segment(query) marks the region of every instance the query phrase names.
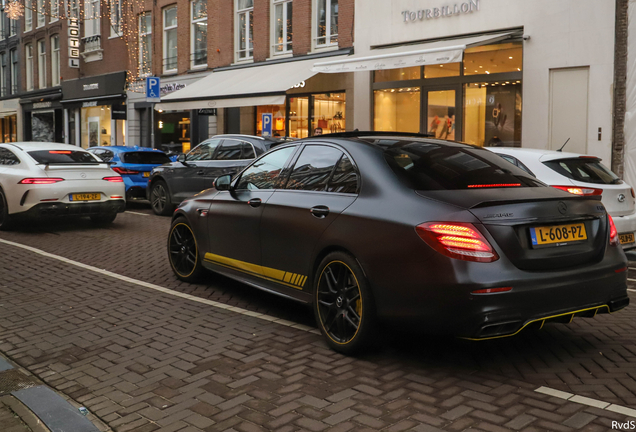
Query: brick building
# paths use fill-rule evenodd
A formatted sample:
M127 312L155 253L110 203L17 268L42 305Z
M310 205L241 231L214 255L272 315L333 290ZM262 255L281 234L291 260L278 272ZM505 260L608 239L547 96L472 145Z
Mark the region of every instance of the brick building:
M181 151L187 150L212 134L226 132L262 135L262 114L272 114L274 135L301 137L312 135L318 130L344 130L351 110L346 101L352 99L353 79L345 74L325 76L312 72L311 67L318 59L352 53L354 0L158 0L145 2L146 12L139 15L140 30L139 59L131 58L130 70L138 69L140 76L151 75L161 77L162 102L154 113L141 92L128 92L129 137L133 143ZM289 79L299 77L290 86L280 88L278 77ZM154 124L154 144L150 141L153 134L150 123ZM224 90L215 93L215 87ZM228 93L230 87L236 90Z
M3 10L0 14L0 142L14 142L21 138L21 134L17 127L19 123L18 119L22 114L20 107L18 94L20 90L20 85L19 81L21 76L20 67L20 22L15 20L9 20Z

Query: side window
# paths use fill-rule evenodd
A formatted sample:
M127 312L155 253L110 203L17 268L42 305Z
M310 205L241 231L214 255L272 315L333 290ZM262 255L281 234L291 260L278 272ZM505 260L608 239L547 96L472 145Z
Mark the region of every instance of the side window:
M108 150L103 150L99 153L96 152L97 156L103 161L105 162L109 162L113 160L114 154L112 151Z
M187 154L186 161L203 161L212 160L213 155L216 148L222 140L219 139L215 139L213 140L205 141L196 147Z
M296 146L292 146L273 151L252 164L249 168L244 171L236 187L237 190L244 189L254 190L269 189L273 189L280 174L285 165L295 150Z
M16 155L8 149L0 148L0 165L18 165L20 162Z
M256 158L256 156L253 145L247 142L243 142L242 145L242 159L252 159Z
M242 147L242 142L237 140L231 140L225 139L222 144L217 153L215 159L218 160L237 160L241 159Z
M326 190L330 192L349 193L356 193L358 188L358 175L353 165L347 155L343 155L338 164L331 179Z
M286 185L285 189L317 191L324 191L330 176L343 153L339 150L332 147L319 145L308 145L303 150L297 161Z

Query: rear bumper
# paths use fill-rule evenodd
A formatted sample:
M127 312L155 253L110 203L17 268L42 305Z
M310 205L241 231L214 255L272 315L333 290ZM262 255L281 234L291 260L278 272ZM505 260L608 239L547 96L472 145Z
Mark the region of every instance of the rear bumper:
M622 216L612 216L614 222L616 227L619 234L636 233L636 212L628 215ZM626 250L636 248L636 242L632 243L623 245L623 249Z
M108 201L89 203L46 203L38 204L32 207L27 211L15 214L16 218L47 218L61 216L88 216L104 214L120 213L125 211L125 200L110 200Z

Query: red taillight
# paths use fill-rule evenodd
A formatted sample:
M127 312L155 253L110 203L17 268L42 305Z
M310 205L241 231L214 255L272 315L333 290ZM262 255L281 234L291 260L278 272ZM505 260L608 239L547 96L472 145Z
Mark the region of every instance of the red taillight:
M53 151L49 151L49 154L72 154L72 151L64 151L56 150L58 151L51 150Z
M508 292L512 290L512 287L501 287L497 288L492 288L476 290L471 292L471 294L492 294L504 292Z
M468 188L493 188L512 187L519 187L522 185L519 183L511 183L509 184L484 184L468 185Z
M471 223L456 223L430 222L421 224L416 227L416 231L421 238L434 249L440 253L453 258L471 261L484 262L492 262L499 258L495 251L484 236Z
M562 190L574 195L583 196L595 196L602 195L603 190L595 188L588 188L573 186L557 186L553 185L552 187Z
M610 214L608 212L608 216L610 231L609 241L610 245L617 245L619 244L619 240L618 233L612 218Z
M631 188L631 194L633 198L636 198L636 194L633 188Z
M138 171L130 170L125 168L117 167L112 167L112 169L116 172L121 175L130 175L137 174L140 172Z
M61 178L25 178L18 183L21 184L36 184L34 185L43 184L51 184L63 181L65 180Z
M111 182L123 182L123 178L120 176L113 176L109 177L105 177L102 179Z

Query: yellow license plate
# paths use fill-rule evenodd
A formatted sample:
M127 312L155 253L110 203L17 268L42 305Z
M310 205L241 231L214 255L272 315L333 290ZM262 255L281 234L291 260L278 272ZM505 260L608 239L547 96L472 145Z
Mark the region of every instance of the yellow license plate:
M83 201L100 200L101 198L101 194L99 193L83 193L81 194L71 194L70 199L70 201Z
M143 175L143 177L147 178L150 177L150 172L144 172Z
M530 228L530 234L533 247L534 246L541 246L545 245L556 246L587 240L587 236L584 223L579 223L577 224L559 225Z
M625 244L634 243L635 241L634 233L630 233L626 234L619 234L620 243L623 244Z

